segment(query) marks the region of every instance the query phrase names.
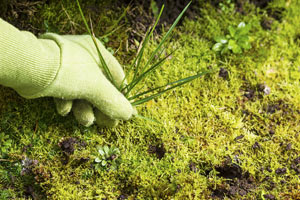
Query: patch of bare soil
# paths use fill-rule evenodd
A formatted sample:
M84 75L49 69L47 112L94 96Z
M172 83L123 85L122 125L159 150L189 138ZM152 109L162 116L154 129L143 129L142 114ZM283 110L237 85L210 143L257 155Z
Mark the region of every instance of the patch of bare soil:
M37 34L41 33L41 29L32 24L30 19L34 18L36 13L38 12L38 7L45 3L45 2L41 1L27 0L0 0L0 17L7 21L14 26L21 30L26 30L31 32L37 35Z
M169 25L172 24L181 12L190 1L191 0L156 0L157 4L157 5L159 8L163 5L165 5L164 13L162 14L161 19L161 24L165 25ZM185 14L188 18L193 19L196 15L197 17L197 4L195 0L188 9Z
M161 144L153 145L149 145L148 152L148 153L152 154L156 154L156 156L159 160L163 158L166 152L166 148L165 150L164 145L162 142Z
M252 176L250 176L248 172L243 172L241 168L241 167L236 164L231 163L230 159L227 159L222 166L219 166L214 169L219 172L218 176L227 179L223 185L219 185L216 189L212 191L212 198L215 199L224 199L226 195L228 197L245 196L250 192L255 189L257 184Z
M62 163L65 164L67 164L69 160L69 156L73 154L75 150L81 150L81 149L86 147L86 142L82 141L79 140L79 139L71 137L67 137L69 138L62 138L58 144L62 151L64 156L63 157ZM85 162L89 160L89 158L81 158L78 164L84 163Z

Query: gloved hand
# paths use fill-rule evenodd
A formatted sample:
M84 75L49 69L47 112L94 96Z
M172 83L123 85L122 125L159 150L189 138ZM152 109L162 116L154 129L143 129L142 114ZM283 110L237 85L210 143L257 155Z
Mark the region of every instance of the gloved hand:
M98 65L99 61L98 55L93 42L90 36L60 36L56 34L44 34L38 39L31 33L18 30L4 21L0 19L0 84L13 88L22 96L26 98L35 98L48 96L55 97L56 106L58 111L61 115L66 115L72 110L77 120L82 124L86 126L90 125L95 121L100 126L115 126L119 120L127 120L131 118L133 113L133 109L130 103L108 80ZM105 48L99 41L98 43L101 52L106 62L117 85L121 84L124 77L124 73L119 63Z

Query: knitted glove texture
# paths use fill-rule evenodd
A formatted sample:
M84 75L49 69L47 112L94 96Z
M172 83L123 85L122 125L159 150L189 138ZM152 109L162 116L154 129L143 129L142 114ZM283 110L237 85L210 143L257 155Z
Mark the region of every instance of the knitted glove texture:
M133 113L133 109L130 103L114 86L105 76L101 68L98 64L100 61L94 44L90 36L73 36L69 35L63 36L51 33L44 34L38 40L32 33L21 31L0 19L0 84L13 88L22 96L26 98L34 98L50 96L55 97L55 101L58 112L62 115L66 115L72 110L77 120L82 124L86 126L91 125L94 121L101 126L115 126L119 120L127 120L131 118ZM98 45L105 60L117 85L120 85L124 77L124 73L118 61L105 48L98 40Z

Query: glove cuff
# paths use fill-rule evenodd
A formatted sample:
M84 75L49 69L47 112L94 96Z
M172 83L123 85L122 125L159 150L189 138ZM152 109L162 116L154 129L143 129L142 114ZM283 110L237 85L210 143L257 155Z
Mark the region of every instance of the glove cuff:
M60 66L60 49L55 41L41 39L37 39L33 34L25 31L20 31L11 25L1 19L0 20L0 84L14 89L22 96L29 99L30 97L46 88L54 79Z

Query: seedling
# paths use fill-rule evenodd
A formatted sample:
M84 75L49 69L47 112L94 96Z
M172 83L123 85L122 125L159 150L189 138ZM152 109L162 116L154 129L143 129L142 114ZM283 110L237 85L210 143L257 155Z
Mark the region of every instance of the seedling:
M106 145L102 147L98 147L98 154L99 156L94 159L96 160L94 160L96 164L95 167L96 170L102 170L106 168L109 169L107 168L114 170L118 168L119 162L118 156L120 155L120 152L118 148L113 147L109 147Z
M171 33L191 3L191 2L186 6L163 37L144 65L142 67L142 60L144 53L146 47L153 35L153 33L163 12L164 7L163 5L161 9L155 22L153 27L149 29L139 51L132 64L127 72L125 77L121 86L117 86L115 83L99 49L94 35L85 18L79 3L77 0L77 4L79 9L86 28L91 36L93 40L97 50L101 63L98 65L103 68L107 77L125 96L129 100L133 106L139 105L149 101L161 95L166 92L196 79L212 71L204 71L196 74L196 75L181 79L171 83L142 92L138 92L132 95L131 94L132 90L144 79L152 73L157 69L162 66L166 59L172 55L174 51L166 56L162 58L161 57L163 46L171 34ZM128 84L125 84L125 79L127 79L133 70L133 77Z
M216 37L215 40L217 43L213 46L213 50L222 54L224 54L230 51L231 51L236 54L239 54L243 52L243 50L247 50L251 48L251 45L249 41L249 32L251 28L251 24L247 24L247 25L243 22L241 22L236 28L232 26L228 27L229 34L226 35L226 37L222 36Z

